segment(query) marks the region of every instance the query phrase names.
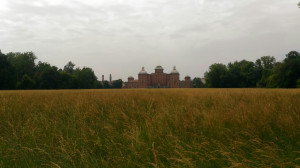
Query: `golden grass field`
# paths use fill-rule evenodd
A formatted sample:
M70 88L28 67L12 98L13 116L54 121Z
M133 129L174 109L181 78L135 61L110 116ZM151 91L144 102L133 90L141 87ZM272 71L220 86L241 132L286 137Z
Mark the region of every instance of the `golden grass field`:
M64 167L300 167L300 89L139 89L137 90L70 90L48 91L0 91L0 167L51 167L55 168Z

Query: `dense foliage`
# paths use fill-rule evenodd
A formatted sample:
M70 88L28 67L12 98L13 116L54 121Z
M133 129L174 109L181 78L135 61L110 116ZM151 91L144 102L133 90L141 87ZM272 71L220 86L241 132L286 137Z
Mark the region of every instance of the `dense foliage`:
M55 66L50 65L49 63L40 61L36 64L35 62L37 58L33 52L26 52L22 53L18 52L12 52L5 54L0 51L0 89L84 89L107 88L121 88L123 83L121 79L114 81L111 84L107 81L103 82L98 81L92 69L87 67L81 68L75 68L75 64L70 61L65 65L63 69L60 69Z
M264 56L254 62L249 61L245 60L240 61L236 61L227 65L221 64L220 63L214 64L209 67L209 71L205 73L206 83L206 87L219 88L252 88L256 87L279 88L293 88L300 87L300 54L296 51L292 51L287 54L285 59L281 62L277 62L273 56Z
M193 79L192 85L193 83L193 88L203 88L204 86L204 85L200 78L196 77Z

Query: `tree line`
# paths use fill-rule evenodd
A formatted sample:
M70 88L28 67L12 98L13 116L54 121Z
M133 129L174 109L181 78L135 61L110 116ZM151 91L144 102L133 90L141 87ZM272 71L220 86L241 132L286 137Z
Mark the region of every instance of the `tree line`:
M51 65L49 63L39 61L36 65L35 61L37 58L33 52L12 52L5 54L0 51L0 89L82 89L122 88L123 82L121 79L114 81L111 83L107 81L102 82L98 81L92 69L88 67L78 68L80 67L75 68L75 64L70 61L61 69ZM273 56L264 56L254 62L245 60L232 62L228 63L227 65L219 63L212 64L209 69L205 74L205 85L200 78L193 78L193 88L209 87L207 88L279 88L293 88L300 87L300 54L296 51L292 51L287 54L285 59L281 62L277 62Z
M87 67L79 68L80 67L75 68L75 64L70 61L61 69L51 65L48 63L39 61L36 65L35 61L37 58L33 52L12 52L5 54L0 51L0 89L88 89L117 88L121 88L123 82L121 79L114 81L111 84L107 81L102 82L98 81L96 76L94 72L91 68Z
M277 62L273 56L264 56L254 62L248 61L246 60L231 62L227 65L219 63L212 64L209 69L205 74L206 83L205 86L212 88L252 88L256 87L261 88L295 88L300 87L300 54L296 51L291 51L286 55L285 59L281 62Z

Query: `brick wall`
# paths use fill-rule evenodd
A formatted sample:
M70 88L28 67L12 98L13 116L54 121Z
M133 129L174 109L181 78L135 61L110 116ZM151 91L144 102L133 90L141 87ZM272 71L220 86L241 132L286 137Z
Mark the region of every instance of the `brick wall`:
M159 87L167 87L167 74L163 73L155 73L151 74L151 86L156 88Z
M146 88L150 87L150 75L148 74L139 74L138 79L138 88Z
M179 78L179 74L168 74L167 77L167 86L171 88L179 88L180 84L178 83L180 82Z

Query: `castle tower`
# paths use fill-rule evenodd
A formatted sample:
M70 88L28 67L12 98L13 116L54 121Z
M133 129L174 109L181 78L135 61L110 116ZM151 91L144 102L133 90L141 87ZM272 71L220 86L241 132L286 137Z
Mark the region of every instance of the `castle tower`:
M168 87L173 88L178 88L180 87L180 83L179 76L180 75L178 71L177 71L175 66L174 66L172 71L171 72L168 76L168 81L167 79L168 83Z
M109 82L110 83L112 83L112 75L110 73Z
M146 72L144 67L141 68L143 69L139 72L138 77L138 88L148 88L150 85L150 75Z
M155 73L163 73L164 69L163 70L162 66L158 65L160 66L156 66L155 71Z
M168 74L164 73L164 71L163 67L159 65L160 66L156 66L155 71L155 73L152 73L151 76L151 86L155 88L164 88L169 87L167 83Z
M193 84L192 86L192 81L190 76L187 75L185 78L185 82L184 80L185 84L185 87L188 88L192 88Z
M133 82L134 81L134 77L130 76L129 78L128 76L128 82Z
M185 81L191 81L191 77L187 75L186 77L185 75Z

